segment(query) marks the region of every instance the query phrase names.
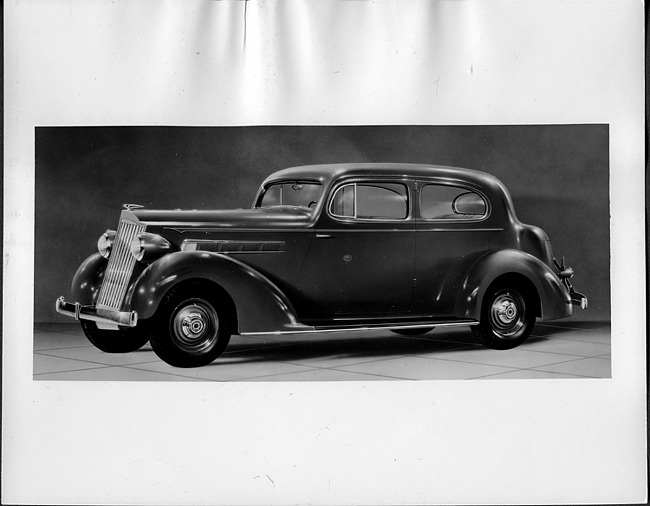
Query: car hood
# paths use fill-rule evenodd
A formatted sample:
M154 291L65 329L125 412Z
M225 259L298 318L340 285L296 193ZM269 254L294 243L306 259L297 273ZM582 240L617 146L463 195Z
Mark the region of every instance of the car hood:
M304 208L288 206L269 208L243 209L223 210L163 210L133 209L132 213L144 224L162 226L172 228L190 229L195 228L243 228L247 229L254 228L284 228L303 227L311 222L312 212Z

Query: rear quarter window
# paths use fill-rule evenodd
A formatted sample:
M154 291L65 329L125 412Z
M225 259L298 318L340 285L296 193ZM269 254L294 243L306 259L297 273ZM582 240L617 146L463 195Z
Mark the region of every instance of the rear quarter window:
M426 184L421 188L420 195L420 214L422 218L434 220L475 220L484 218L487 214L488 208L486 200L479 194L468 189L455 186L432 184Z

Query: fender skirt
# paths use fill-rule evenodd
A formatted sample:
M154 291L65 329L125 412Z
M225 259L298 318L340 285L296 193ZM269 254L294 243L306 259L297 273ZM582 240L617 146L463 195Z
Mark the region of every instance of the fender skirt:
M480 319L480 310L483 302L483 298L491 284L500 276L510 274L521 275L531 282L538 294L540 303L540 317L544 320L549 320L567 317L573 315L573 306L569 292L553 270L537 258L527 253L517 250L508 249L492 252L482 257L473 264L462 285L457 302L457 307L461 317L467 318Z
M210 252L196 251L192 252L177 252L166 255L146 268L126 294L125 305L136 311L140 319L146 319L153 315L164 295L175 285L188 279L204 279L214 282L226 291L232 299L236 308L238 323L238 333L292 331L296 332L313 329L297 322L292 304L275 284L262 274L236 259L227 255Z

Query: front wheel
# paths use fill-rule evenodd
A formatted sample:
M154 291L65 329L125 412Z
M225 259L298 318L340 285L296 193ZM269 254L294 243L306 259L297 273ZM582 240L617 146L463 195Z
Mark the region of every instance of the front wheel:
M482 309L480 323L471 328L478 342L489 348L502 350L514 348L523 343L531 334L535 321L535 315L525 295L519 290L515 288L500 288L487 294Z
M200 285L174 288L162 300L154 318L150 339L153 350L164 362L176 367L197 367L209 364L219 356L227 346L231 335L228 317L223 310L219 299L205 287Z

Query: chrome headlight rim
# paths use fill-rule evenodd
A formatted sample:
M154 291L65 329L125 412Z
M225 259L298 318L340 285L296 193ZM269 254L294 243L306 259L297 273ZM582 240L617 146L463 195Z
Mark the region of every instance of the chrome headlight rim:
M117 235L117 231L109 229L107 229L100 237L97 242L97 247L98 251L103 257L107 259L109 258Z
M140 233L131 240L130 247L130 252L134 258L138 261L142 261L145 251L143 241Z
M158 259L173 250L170 242L160 235L146 232L141 233L136 235L131 241L129 249L131 254L137 261L145 263L150 263Z

